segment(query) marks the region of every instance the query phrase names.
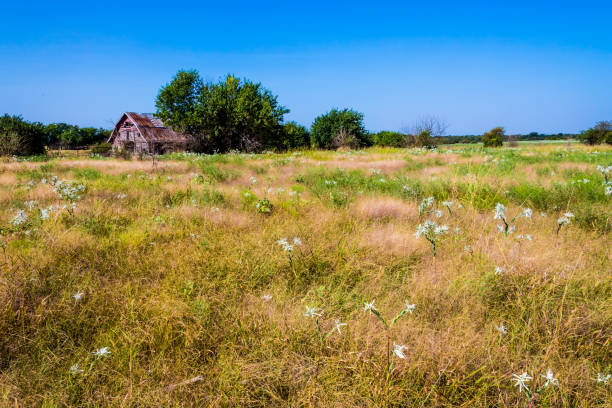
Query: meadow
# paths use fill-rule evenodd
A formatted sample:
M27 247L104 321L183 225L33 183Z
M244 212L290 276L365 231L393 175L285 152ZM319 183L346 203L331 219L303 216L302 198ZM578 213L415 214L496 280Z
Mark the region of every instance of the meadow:
M443 146L436 150L377 148L354 151L301 151L285 153L202 155L176 153L158 157L159 161L64 155L0 160L0 406L15 407L106 406L129 407L239 406L320 407L608 407L612 405L612 239L612 147L532 143L513 148L485 149L476 145Z

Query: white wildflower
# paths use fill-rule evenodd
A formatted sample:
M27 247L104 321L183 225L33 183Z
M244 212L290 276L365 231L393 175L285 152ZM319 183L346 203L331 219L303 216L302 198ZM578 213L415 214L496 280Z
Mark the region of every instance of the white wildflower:
M435 211L435 215L437 218L441 218L443 214L442 211L438 210Z
M304 316L313 318L322 316L320 312L321 312L321 308L311 307L306 306L306 311L304 315Z
M273 297L269 294L264 294L262 297L263 300L266 301L270 301L272 298Z
M519 374L521 375L513 374L513 381L515 381L515 386L519 386L519 392L521 392L524 388L527 393L531 393L530 392L526 384L526 383L532 379L533 378L529 376L527 372L523 372L525 373Z
M346 323L342 323L340 319L336 319L332 331L335 330L337 330L339 334L343 334L341 332L341 327L343 326L347 326L347 324Z
M17 210L17 211L16 215L12 218L11 222L14 226L18 226L23 224L27 221L28 217L28 216L24 210Z
M416 307L416 304L410 304L408 300L405 300L405 305L406 307L405 312L408 313L412 314Z
M77 291L76 293L72 295L72 298L77 302L81 300L84 294L80 291Z
M497 331L501 333L502 335L506 335L507 334L507 330L504 324L503 323L498 326L495 327Z
M505 268L498 266L496 266L495 271L495 275L503 275L505 271Z
M598 383L608 384L608 382L612 377L612 375L610 374L604 375L603 373L599 373L598 372L597 377L592 379Z
M364 312L371 311L369 312L375 311L377 310L375 304L375 299L370 302L364 302Z
M543 387L547 387L550 385L558 386L558 381L554 376L553 372L549 369L548 368L546 375L542 375L540 376L546 379L546 381L543 385Z
M400 358L401 359L405 359L406 357L404 353L404 350L407 349L407 346L403 345L394 344L393 350L393 354Z
M41 214L40 216L41 220L45 220L49 219L50 215L49 214L49 209L40 209Z
M505 214L506 208L503 204L499 203L497 203L495 207L494 219L500 219L505 218Z
M527 208L523 210L523 217L530 218L532 217L533 212L531 208Z
M107 356L112 353L109 351L109 347L102 347L104 348L100 348L93 352L91 353L93 354L97 357L107 357Z
M80 368L79 367L78 363L73 365L70 368L70 372L72 375L76 375L83 372L84 370Z

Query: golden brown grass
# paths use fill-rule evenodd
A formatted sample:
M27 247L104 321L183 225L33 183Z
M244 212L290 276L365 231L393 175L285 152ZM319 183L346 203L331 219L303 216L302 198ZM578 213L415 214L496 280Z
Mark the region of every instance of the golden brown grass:
M526 158L543 157L540 164L517 160L511 172L493 165L477 177L455 172L447 162L482 163L485 155L507 155L505 151L437 153L391 149L355 154L331 152L302 152L297 159L286 161L287 155L166 160L154 171L147 161L57 159L47 163L0 163L0 236L5 249L0 249L0 406L298 406L303 407L406 406L525 407L531 402L512 383L511 374L530 373L534 390L544 382L540 375L551 369L560 385L542 390L532 407L607 407L612 403L610 386L591 379L612 372L612 272L610 235L603 222L610 213L610 199L600 195L591 157L578 155L595 149L575 146L561 159L546 156L560 146L545 146L519 150ZM87 190L72 217L65 210L41 222L39 207L29 212L29 222L20 227L9 224L17 208L25 208L25 201L36 200L40 208L63 204L49 186L39 183L42 173L87 184ZM498 232L492 209L497 199L504 200L512 217L534 200L504 193L512 187L547 196L536 205L547 206L545 218L535 206L533 217L515 219L516 232L507 238ZM565 168L579 168L593 178L593 185L569 191L568 198L552 187ZM428 242L414 236L417 225L428 219L450 226L433 258ZM405 307L405 299L417 306L412 314L406 314L388 331L374 315L363 311L363 302L373 300L387 322ZM265 217L241 196L245 188L274 202L274 212ZM333 329L336 318L348 324L321 341L314 319L304 316L306 306L322 308L319 323L324 337ZM405 360L392 356L393 368L387 366L387 339L407 346ZM191 173L208 171L202 161L229 176L196 183ZM536 166L550 164L560 170L535 185ZM567 210L575 211L576 218L556 235L556 219ZM418 214L420 199L435 194L435 213ZM277 240L300 238L291 253L284 251ZM91 352L109 346L110 356L98 359ZM381 168L387 181L382 184L369 168ZM610 158L610 149L601 148L597 160ZM291 186L303 190L300 198L288 195ZM453 199L452 215L439 203ZM69 368L77 362L84 371L73 375ZM504 336L496 328L502 323L508 329ZM98 173L77 172L73 169L96 169ZM506 268L502 275L495 275L495 266ZM405 192L405 183L418 194ZM533 240L516 238L529 233ZM80 290L82 300L71 298Z

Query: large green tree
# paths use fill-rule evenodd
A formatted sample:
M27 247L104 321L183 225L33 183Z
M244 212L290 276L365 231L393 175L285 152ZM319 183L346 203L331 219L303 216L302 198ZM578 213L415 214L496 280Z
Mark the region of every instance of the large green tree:
M578 137L583 143L591 145L603 143L612 143L612 122L608 121L600 121L593 127L581 133Z
M34 155L44 153L45 149L45 138L44 127L39 123L30 123L24 120L19 116L11 116L7 114L0 116L0 155L12 155L23 156Z
M337 141L339 137L346 140L350 140L350 143L354 143L358 146L366 146L371 145L368 133L365 129L363 122L363 114L359 112L349 109L337 110L339 109L333 109L327 113L319 116L314 121L311 127L310 137L312 146L327 149L335 147L339 147Z
M209 152L225 152L230 150L255 151L267 148L284 148L283 116L290 111L277 103L277 97L259 83L239 79L231 75L216 83L204 83L196 71L179 71L171 82L161 88L156 101L156 115L167 125L176 130L192 134L196 140L193 148L198 151Z

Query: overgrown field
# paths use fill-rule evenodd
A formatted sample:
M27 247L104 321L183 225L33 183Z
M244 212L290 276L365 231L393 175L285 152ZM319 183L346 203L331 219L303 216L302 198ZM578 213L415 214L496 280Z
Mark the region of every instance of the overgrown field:
M0 406L111 406L382 407L477 406L608 407L612 405L612 239L612 148L546 144L494 150L456 145L436 151L393 149L341 152L308 151L283 154L167 155L158 162L96 158L34 158L22 161L4 159L0 164Z

